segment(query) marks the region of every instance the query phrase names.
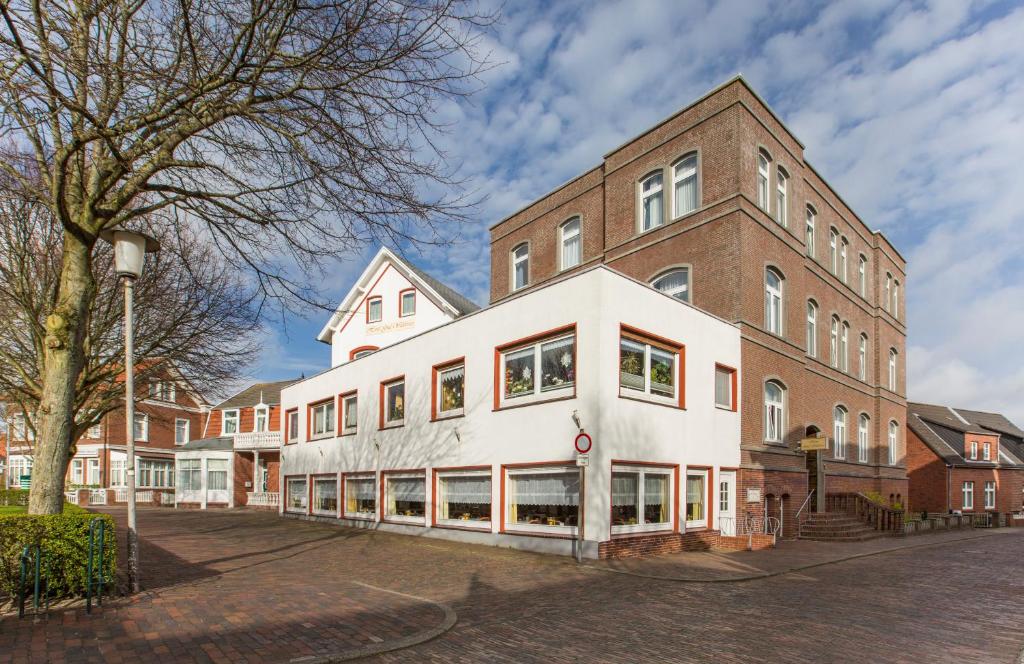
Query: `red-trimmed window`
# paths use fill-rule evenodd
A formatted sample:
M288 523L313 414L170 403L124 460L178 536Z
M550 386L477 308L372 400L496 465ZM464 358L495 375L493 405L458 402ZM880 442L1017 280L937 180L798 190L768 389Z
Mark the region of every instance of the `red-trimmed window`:
M399 292L399 317L413 316L416 312L416 289L405 289Z
M379 350L379 348L375 346L361 346L351 350L349 354L350 360L358 359Z
M338 508L338 482L336 474L326 476L313 476L312 481L312 499L311 512L315 514L329 516L336 516Z
M620 397L638 398L685 408L684 370L685 362L685 345L622 324L620 340Z
M286 428L285 435L285 443L293 443L299 441L299 412L297 408L293 408L286 411L285 416L285 424Z
M380 383L379 401L380 405L379 424L380 429L403 426L405 411L405 386L404 375Z
M437 525L468 528L479 528L489 530L492 517L492 482L490 469L454 469L436 471L435 493L436 521Z
M579 470L574 466L552 465L532 466L506 467L504 499L506 503L504 525L506 530L515 531L538 532L570 536L575 535L579 511Z
M309 499L308 482L306 476L292 476L285 479L285 511L304 514L308 513L309 503Z
M321 401L310 404L307 409L308 440L314 440L333 436L335 432L335 401L332 397Z
M377 512L377 498L376 479L374 473L364 473L360 474L343 474L344 505L344 516L348 518L375 520Z
M388 471L383 474L384 520L389 521L419 525L426 525L426 508L425 489L426 477L424 471Z
M715 406L733 411L737 411L737 406L738 378L736 369L722 364L716 364L715 369Z
M353 390L339 395L340 413L338 429L341 435L351 435L357 433L358 415L358 404L357 391Z
M575 395L576 375L576 333L575 324L497 347L495 351L496 378L495 407L509 406L566 397Z
M674 526L673 507L675 503L673 493L676 469L670 466L633 465L616 463L612 468L612 533L628 533L648 531L671 530Z
M382 296L375 296L367 299L366 310L366 323L374 323L382 321L383 309Z
M435 420L464 415L465 381L465 370L464 357L432 367L432 402L431 419Z

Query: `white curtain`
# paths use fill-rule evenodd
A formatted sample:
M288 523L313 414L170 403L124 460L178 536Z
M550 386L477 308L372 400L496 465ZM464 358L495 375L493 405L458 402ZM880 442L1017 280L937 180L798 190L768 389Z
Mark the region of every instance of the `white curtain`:
M438 499L440 510L439 518L446 519L451 517L449 505L491 505L491 480L489 476L455 476L440 478L438 485L439 494Z
M645 507L655 507L659 508L657 516L653 516L650 511L645 510L644 520L648 523L663 523L668 521L669 499L669 475L655 474L646 473L644 480L644 501Z
M612 504L617 507L621 506L636 507L638 503L638 497L639 479L637 473L614 472L612 476Z
M674 214L677 217L691 212L697 208L697 171L696 166L697 160L696 156L691 156L676 165L675 170L675 183Z
M227 490L227 460L221 459L209 459L207 463L208 474L207 481L207 489L211 491L222 490Z
M510 477L510 482L514 488L517 505L524 505L577 506L579 501L579 475L575 472L554 474L517 474Z

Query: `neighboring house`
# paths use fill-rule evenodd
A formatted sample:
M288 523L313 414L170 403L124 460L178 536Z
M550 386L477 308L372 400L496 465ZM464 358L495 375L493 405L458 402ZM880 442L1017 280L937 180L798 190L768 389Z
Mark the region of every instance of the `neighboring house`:
M178 449L175 456L178 477L175 499L176 506L198 508L247 506L278 508L280 450L282 442L280 398L281 389L294 381L287 380L253 384L214 407L203 427L202 437Z
M1017 520L1010 517L1009 523L1024 525L1024 432L1002 415L936 405L908 403L907 437L910 507L912 511L982 513L987 512L1018 516Z
M796 514L816 486L830 494L859 491L906 496L907 488L902 433L906 417L905 324L906 262L882 233L872 230L804 158L804 145L742 78L735 78L605 155L601 163L491 227L491 302L493 306L600 263L739 326L742 340L742 455L738 476L743 516L760 517L763 511L783 517L785 534L796 534ZM821 434L828 439L826 451L807 453L800 450L800 439ZM816 457L824 457L820 484Z

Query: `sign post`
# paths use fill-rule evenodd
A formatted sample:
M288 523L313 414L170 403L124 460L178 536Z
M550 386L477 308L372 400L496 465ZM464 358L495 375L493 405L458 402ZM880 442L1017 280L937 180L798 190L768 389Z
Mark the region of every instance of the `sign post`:
M579 469L579 483L577 525L576 561L582 564L582 550L584 539L584 506L586 469L589 465L589 454L593 445L592 437L581 429L575 439L574 444L577 453L576 462Z

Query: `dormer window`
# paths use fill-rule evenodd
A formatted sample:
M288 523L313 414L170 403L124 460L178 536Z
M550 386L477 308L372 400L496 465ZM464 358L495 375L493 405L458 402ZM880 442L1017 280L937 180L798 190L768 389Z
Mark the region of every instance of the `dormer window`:
M983 457L982 457L984 461L991 461L991 445L988 441L983 444Z
M374 323L382 321L382 314L383 306L381 297L378 296L367 299L367 323Z
M970 446L970 460L978 460L978 441L971 441Z
M175 401L176 395L176 391L174 383L167 381L155 381L149 384L149 394L150 398L170 402Z
M416 290L403 290L400 296L400 317L405 317L415 315L416 311Z

